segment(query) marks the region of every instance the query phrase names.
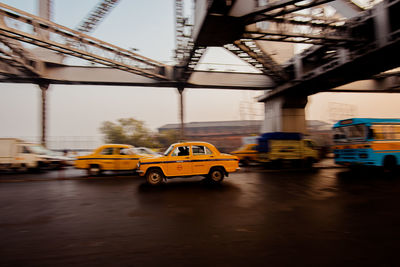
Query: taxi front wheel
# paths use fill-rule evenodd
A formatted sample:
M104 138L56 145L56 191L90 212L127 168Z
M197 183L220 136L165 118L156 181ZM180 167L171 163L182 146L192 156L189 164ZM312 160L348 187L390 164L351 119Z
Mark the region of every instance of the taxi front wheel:
M215 168L211 170L208 177L210 181L214 183L218 183L222 181L224 178L224 171L219 168Z
M161 170L156 169L152 169L147 172L146 177L147 182L152 185L158 185L162 183L164 177L162 172L161 171Z

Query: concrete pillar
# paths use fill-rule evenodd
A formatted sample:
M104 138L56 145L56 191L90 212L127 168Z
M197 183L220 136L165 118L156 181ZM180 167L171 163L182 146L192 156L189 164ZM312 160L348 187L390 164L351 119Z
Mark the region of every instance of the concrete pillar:
M181 140L183 140L185 139L184 126L184 100L183 95L184 89L185 88L181 87L176 88L178 89L180 100L179 98L180 104L180 136Z
M265 116L264 121L261 128L261 133L270 132L299 132L305 134L307 130L306 130L305 107L307 103L307 96L300 96L282 96L266 100L265 105Z
M375 6L372 10L375 16L374 17L374 22L375 34L377 41L378 45L381 47L387 44L389 39L390 27L389 16L388 7L383 4L385 3L380 3Z
M49 87L49 84L39 84L39 85L41 92L41 144L46 147L46 128L47 120L46 122L47 112L46 105L47 95L47 91Z

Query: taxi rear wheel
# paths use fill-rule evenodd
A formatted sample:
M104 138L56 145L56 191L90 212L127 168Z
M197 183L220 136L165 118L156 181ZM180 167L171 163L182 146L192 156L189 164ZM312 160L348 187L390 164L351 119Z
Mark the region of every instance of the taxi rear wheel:
M220 168L215 168L211 170L208 177L211 182L216 183L221 183L224 178L224 173L222 169Z
M100 175L102 171L100 167L101 166L95 165L90 165L88 169L87 170L87 175L90 176L95 176Z
M250 159L246 157L247 158L245 158L241 160L241 164L244 166L246 166L250 165Z
M149 183L151 185L158 185L162 183L164 176L161 170L156 169L152 169L147 172L146 177L147 183Z

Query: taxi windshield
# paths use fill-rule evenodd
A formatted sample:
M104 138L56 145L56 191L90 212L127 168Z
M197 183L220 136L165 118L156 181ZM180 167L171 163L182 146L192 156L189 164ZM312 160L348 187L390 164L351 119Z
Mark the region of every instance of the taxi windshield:
M167 156L171 151L172 149L173 151L174 146L172 145L164 152L164 156Z

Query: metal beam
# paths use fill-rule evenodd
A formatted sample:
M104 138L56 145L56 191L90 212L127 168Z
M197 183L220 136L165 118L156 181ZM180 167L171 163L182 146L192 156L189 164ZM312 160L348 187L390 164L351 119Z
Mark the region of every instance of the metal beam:
M118 2L120 0L101 0L80 24L78 25L76 29L81 32L86 33L92 32L104 18Z
M0 42L4 45L0 47L0 52L2 60L5 60L10 66L14 67L23 72L29 75L40 76L40 73L37 67L38 67L39 62L30 57L28 51L25 50L17 41L0 36Z
M378 93L389 93L393 92L400 93L400 75L397 73L390 75L385 75L379 78L372 79L368 80L362 80L343 85L326 91L327 92L351 92Z
M52 0L36 0L38 8L38 16L46 20L51 21L52 9L51 11L52 5ZM40 29L40 35L44 37L42 38L49 39L50 35L48 31Z
M325 44L330 44L347 43L351 42L354 43L358 42L359 43L363 41L362 39L357 39L350 36L344 33L342 35L338 32L333 31L329 33L322 32L314 33L315 34L285 31L269 30L260 30L256 31L246 31L245 34L248 39L263 41L275 41L282 42L299 43L320 45Z
M257 22L267 20L270 18L281 16L288 14L305 9L320 5L333 1L334 0L311 0L307 1L301 0L279 0L281 1L276 1L264 6L258 8L254 11L241 17L246 25L252 24Z
M336 0L334 1L329 3L329 5L333 7L341 15L346 18L352 18L356 16L361 12L365 10L363 9L350 0Z
M71 66L53 65L47 66L42 78L24 75L12 72L7 68L2 68L0 63L0 82L5 83L31 83L36 84L40 82L45 82L50 84L91 85L128 86L153 87L161 87L176 88L183 85L186 88L219 89L259 90L273 89L276 85L272 79L263 74L253 73L248 73L205 71L194 71L187 83L181 83L178 81L159 81L139 75L130 74L130 73L116 69L101 67L85 67Z
M280 82L288 78L283 69L279 64L274 61L272 57L265 52L261 50L257 43L252 40L239 40L231 44L223 46L233 53L246 62L257 68L270 77L276 82Z
M54 51L88 60L92 62L120 69L125 71L155 79L162 80L168 80L163 74L164 69L166 65L127 50L102 41L79 32L46 20L28 13L0 3L0 14L10 22L0 25L0 35L49 49ZM54 40L49 40L40 35L40 30L50 32L54 35ZM23 27L22 30L16 27L13 22L21 23L28 27ZM29 32L29 26L34 28L34 33Z
M191 56L191 51L194 50L194 45L192 37L191 37L193 26L189 24L189 19L184 16L184 5L183 0L175 0L175 42L176 40L175 58L178 64L185 65L183 64L188 64L188 57Z
M339 19L335 17L316 16L305 14L293 13L291 14L287 14L283 16L265 17L265 21L273 22L283 24L290 25L303 26L307 26L315 28L332 29L345 29L345 19Z

